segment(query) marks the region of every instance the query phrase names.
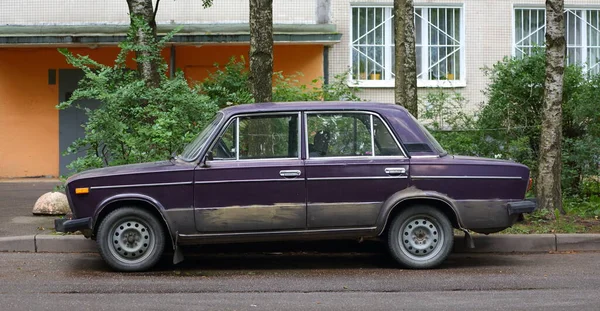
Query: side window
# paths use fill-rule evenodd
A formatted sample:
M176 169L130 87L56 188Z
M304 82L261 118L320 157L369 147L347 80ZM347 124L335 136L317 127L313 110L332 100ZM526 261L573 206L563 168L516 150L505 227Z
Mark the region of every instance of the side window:
M228 126L212 149L214 160L262 159L267 158L298 158L298 137L299 132L297 115L278 115L268 116L244 117L235 118Z
M240 117L239 120L239 159L289 158L298 158L298 115L275 115L273 116Z
M308 145L309 157L313 158L326 157L365 156L403 156L402 152L392 135L381 119L375 116L364 113L325 113L321 114L307 114Z
M212 150L214 160L237 160L237 137L236 132L237 122L237 118L230 123L225 131L222 135L218 140L216 144Z
M329 157L352 156L372 156L372 149L371 125L370 115L357 113L349 113L329 114L309 114L307 119L308 127L308 144L309 157Z
M373 119L374 143L375 143L375 156L401 156L403 155L401 150L386 126L379 118L374 116Z

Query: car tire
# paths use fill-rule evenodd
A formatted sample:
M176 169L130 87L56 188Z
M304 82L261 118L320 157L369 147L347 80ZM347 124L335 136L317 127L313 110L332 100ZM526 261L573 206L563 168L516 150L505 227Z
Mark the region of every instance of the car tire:
M439 265L448 257L452 250L454 241L453 236L453 228L447 216L439 210L429 206L424 206L420 205L407 208L394 217L391 222L387 237L388 247L394 259L403 266L413 269L424 269L433 268Z
M100 255L111 268L118 271L131 272L144 271L153 267L160 259L163 253L165 246L165 233L162 225L156 217L148 211L135 207L123 207L111 212L101 222L97 232L97 243Z

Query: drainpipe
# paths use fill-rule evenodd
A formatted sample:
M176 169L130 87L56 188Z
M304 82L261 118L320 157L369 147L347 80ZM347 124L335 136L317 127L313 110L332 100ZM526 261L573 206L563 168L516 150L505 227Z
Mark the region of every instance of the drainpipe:
M329 84L329 51L330 47L328 46L324 46L323 49L323 83L325 84Z
M330 22L330 16L331 0L316 0L316 23L319 24L329 24Z
M175 45L171 45L170 48L170 64L169 69L170 77L172 80L175 76L176 70L176 49Z
M316 0L316 24L329 24L331 21L331 0ZM329 52L330 46L323 46L323 84L329 84Z

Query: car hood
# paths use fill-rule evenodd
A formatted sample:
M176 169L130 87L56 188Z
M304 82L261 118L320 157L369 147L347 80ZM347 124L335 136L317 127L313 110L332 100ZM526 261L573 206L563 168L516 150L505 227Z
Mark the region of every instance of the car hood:
M123 175L144 173L157 172L172 170L178 166L185 165L191 165L177 162L165 161L160 161L156 162L151 162L116 166L94 169L82 172L74 175L69 178L66 182L71 182L77 180L90 178L103 177L118 175Z

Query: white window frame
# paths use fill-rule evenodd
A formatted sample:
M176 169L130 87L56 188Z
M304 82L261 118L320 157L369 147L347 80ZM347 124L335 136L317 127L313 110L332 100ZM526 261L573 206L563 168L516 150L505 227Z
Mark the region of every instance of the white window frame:
M569 48L580 50L581 60L586 62L576 64L582 67L585 72L589 69L587 61L588 59L588 48L598 48L595 46L588 46L587 19L587 11L596 11L600 10L600 6L565 6L565 12L570 11L583 11L582 17L578 18L578 22L581 23L581 44L577 45L570 45L566 37L567 52ZM517 56L517 49L516 34L517 30L516 23L516 10L542 10L544 13L544 24L543 28L545 34L545 7L541 6L530 6L514 5L512 12L512 57ZM594 70L600 70L595 67L600 67L600 62L593 65ZM541 45L542 48L545 47L545 38L544 41ZM568 33L568 29L565 29L565 36ZM569 61L568 56L566 56L566 61ZM569 26L566 24L565 28Z
M385 54L385 62L384 66L390 67L393 62L394 54L394 44L392 34L393 23L388 20L392 17L393 6L388 4L351 4L349 14L350 18L349 27L349 66L350 70L348 78L348 84L352 86L366 88L393 88L395 84L394 78L391 73L394 69L390 69L382 80L355 80L352 76L354 43L352 39L353 37L353 8L385 8L385 16L384 20L385 24L385 48L388 49ZM466 86L466 55L465 44L466 40L465 33L465 4L434 4L430 5L414 5L415 9L421 9L425 11L432 8L446 9L460 9L459 26L459 34L461 39L459 48L460 76L460 80L439 80L417 79L417 87L421 88L440 87L444 87L453 88ZM421 68L429 68L428 50L429 42L423 48L423 57L421 57ZM427 27L422 27L421 42L427 42ZM417 18L415 13L415 19Z

